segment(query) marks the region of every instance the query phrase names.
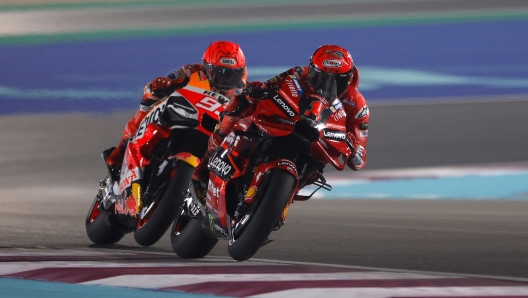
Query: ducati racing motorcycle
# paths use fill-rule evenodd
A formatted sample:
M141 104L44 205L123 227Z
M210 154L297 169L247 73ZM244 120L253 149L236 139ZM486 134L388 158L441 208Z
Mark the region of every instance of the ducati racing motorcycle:
M196 72L191 77L187 85L175 91L165 98L160 100L143 120L133 138L128 142L118 182L109 177L100 182L98 192L86 218L86 232L91 241L96 244L112 244L118 242L126 233L133 232L136 242L143 246L150 246L159 240L171 225L181 205L177 199L187 192L192 173L207 150L207 142L219 119L219 115L225 108L228 102L226 97L218 93L210 91L209 81ZM102 153L105 161L113 148Z
M290 204L294 201L305 201L313 195L300 195L299 190L311 183L331 191L331 187L322 176L322 169L329 163L339 170L343 170L347 159L352 153L352 145L347 138L345 124L346 115L342 105L335 95L331 97L324 97L304 89L297 78L290 76L271 94L260 100L253 115L239 120L210 158L208 165L209 178L205 197L200 197L191 182L188 192L180 198L181 207L171 230L171 244L176 254L183 258L201 258L208 254L220 239L228 240L228 252L233 259L241 261L249 259L264 245L270 242L269 235L284 224Z

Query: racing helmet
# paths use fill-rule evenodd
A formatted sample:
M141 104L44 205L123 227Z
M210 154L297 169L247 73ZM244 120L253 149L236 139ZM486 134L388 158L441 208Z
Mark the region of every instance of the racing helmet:
M323 45L316 50L310 58L308 69L308 84L314 91L322 96L326 99L331 102L337 97L341 95L349 87L353 73L353 61L350 53L345 49L336 45Z
M215 41L208 46L203 55L202 63L205 74L208 79L213 90L225 94L235 89L242 89L246 86L247 74L245 56L238 44L227 41Z

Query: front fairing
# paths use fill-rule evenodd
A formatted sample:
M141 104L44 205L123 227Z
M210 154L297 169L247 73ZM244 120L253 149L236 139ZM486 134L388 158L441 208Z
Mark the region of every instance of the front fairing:
M336 99L333 103L329 110L330 114L327 121L323 124L318 124L319 136L312 144L310 150L311 155L317 160L321 161L325 161L331 164L338 170L343 170L349 157L352 152L347 142L346 125L346 114L340 101Z
M312 142L310 153L315 160L319 162L332 164L336 169L343 170L351 151L346 142L346 114L340 101L336 99L329 104L328 99L310 92L304 92L298 80L293 77L287 77L276 94L260 101L252 118L252 122L259 130L272 137L283 137L295 132Z
M346 142L324 139L321 137L311 145L310 154L317 160L321 162L325 161L331 164L338 170L343 170L345 166L349 156L351 155L351 151Z
M138 182L143 179L145 167L149 164L150 154L144 154L151 152L157 145L160 140L169 136L172 129L195 129L207 136L211 135L219 119L219 114L224 110L229 100L223 95L210 91L210 84L206 78L198 72L192 74L186 86L176 90L171 95L156 102L140 123L136 132L128 143L122 168L119 186L119 193L130 187L133 182Z

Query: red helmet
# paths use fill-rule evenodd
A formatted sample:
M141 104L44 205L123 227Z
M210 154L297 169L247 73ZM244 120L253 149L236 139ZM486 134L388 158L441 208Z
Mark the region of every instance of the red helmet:
M223 91L223 93L233 89L243 89L246 83L247 75L245 57L239 45L235 43L227 41L215 41L206 48L203 57L202 62L205 73L215 91Z
M342 94L349 86L353 73L353 61L349 52L345 49L336 45L324 45L319 47L310 58L310 61L308 73L308 82L315 92L319 93L329 100Z

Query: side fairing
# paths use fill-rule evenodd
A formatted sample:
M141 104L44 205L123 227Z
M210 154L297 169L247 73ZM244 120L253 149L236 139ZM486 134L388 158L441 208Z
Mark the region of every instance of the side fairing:
M347 143L346 124L346 114L340 101L336 99L328 110L327 108L328 114L324 129L320 129L319 134L319 138L312 145L310 151L311 155L316 159L322 161L326 161L332 164L336 169L340 170L344 169L346 161L350 155L351 151Z
M214 130L214 127L218 121L220 112L224 110L229 100L222 95L208 90L210 84L196 73L191 76L188 85L175 91L168 97L159 101L145 117L141 122L136 133L128 144L122 170L121 180L119 184L119 193L130 187L133 182L141 180L144 169L143 165L148 163L140 153L144 151L144 146L156 147L159 138L152 140L148 139L157 134L167 137L172 129L187 128L194 128L206 135L210 136ZM154 124L158 125L159 131L149 132Z
M301 116L300 111L300 103L304 93L297 79L293 76L288 76L277 92L268 98L262 99L256 109L253 122L259 129L268 134L276 137L285 136L293 132L294 128L295 122L299 120Z

